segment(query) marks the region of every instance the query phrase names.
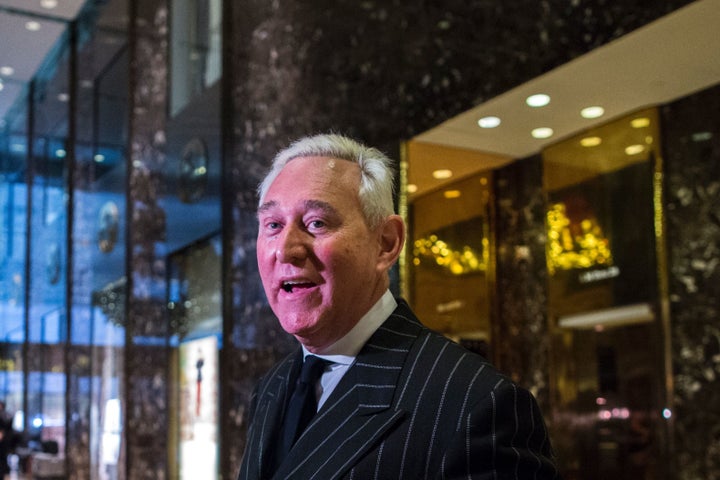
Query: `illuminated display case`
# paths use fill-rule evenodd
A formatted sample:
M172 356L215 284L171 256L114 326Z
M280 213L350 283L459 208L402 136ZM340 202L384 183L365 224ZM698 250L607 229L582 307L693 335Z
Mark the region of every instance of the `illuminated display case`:
M489 207L490 185L489 174L483 173L450 183L438 190L432 191L413 199L409 209L411 233L407 254L410 302L418 315L426 325L485 355L489 354L492 310L490 287L490 275L492 274Z
M173 379L174 390L172 432L177 460L177 479L215 478L218 468L219 426L219 353L222 326L220 292L221 244L219 235L215 234L198 241L170 255L168 281L168 307L172 327L176 334L173 341L174 346Z
M566 478L599 479L661 478L662 466L659 460L666 457L668 446L668 417L665 363L667 357L661 269L662 247L662 213L658 207L661 194L661 161L657 112L649 108L554 145L543 152L544 186L547 197L547 226L548 313L552 337L551 369L554 437L559 456L567 465Z

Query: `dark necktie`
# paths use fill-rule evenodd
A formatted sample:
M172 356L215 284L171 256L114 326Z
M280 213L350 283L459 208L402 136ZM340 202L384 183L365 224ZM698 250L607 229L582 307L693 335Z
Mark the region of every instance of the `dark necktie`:
M286 412L278 458L281 462L292 446L316 413L317 409L316 385L323 372L325 367L329 362L313 355L308 355L304 361L300 375L297 381Z

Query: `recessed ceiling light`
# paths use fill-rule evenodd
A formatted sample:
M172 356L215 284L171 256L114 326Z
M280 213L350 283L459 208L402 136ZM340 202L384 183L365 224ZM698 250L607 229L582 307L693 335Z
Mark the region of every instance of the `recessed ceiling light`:
M453 199L458 198L462 195L460 190L447 190L443 192L444 197L447 199Z
M581 138L580 144L584 147L592 147L600 145L602 143L602 139L600 137L594 136L592 137L586 137L582 139Z
M101 154L95 154L94 157L93 156L95 162L100 163L104 162L105 160L105 156Z
M25 28L30 31L36 31L40 30L41 26L40 22L34 21L29 21L25 24Z
M448 169L439 169L434 171L433 170L432 176L436 179L447 179L451 177L452 177L452 171Z
M13 68L9 66L3 66L1 67L0 68L0 75L5 76L10 76L14 74L14 68Z
M66 93L61 93L57 95L57 97L58 101L63 102L67 102L69 99L69 95Z
M532 130L531 135L535 138L540 139L544 139L548 138L552 136L554 132L552 128L546 127L539 127L541 128L536 128Z
M645 148L643 145L639 144L634 144L636 145L631 145L625 148L625 153L628 155L635 155L643 152Z
M591 106L585 108L581 110L581 117L588 119L592 119L601 117L605 112L603 107L599 106Z
M66 157L67 152L63 149L57 149L55 152L55 156L58 158L62 158Z
M46 9L52 9L56 8L58 4L57 0L41 0L41 6Z
M634 128L642 128L646 127L650 125L650 119L646 117L639 117L641 118L636 118L631 121L631 126Z
M535 107L540 107L545 106L550 103L550 96L546 94L535 94L527 97L526 102L528 106Z
M417 185L413 184L408 184L407 187L407 192L410 193L416 193L418 189Z
M478 120L478 125L482 128L494 128L500 125L501 119L495 116L487 116Z

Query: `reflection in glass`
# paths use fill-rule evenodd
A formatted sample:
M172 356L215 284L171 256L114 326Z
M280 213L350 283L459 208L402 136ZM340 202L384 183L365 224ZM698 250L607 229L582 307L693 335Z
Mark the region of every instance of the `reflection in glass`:
M214 478L218 467L219 417L219 352L222 327L221 294L221 237L216 234L199 241L170 255L169 262L168 309L170 313L171 328L175 335L177 348L174 384L175 409L173 428L178 459L178 479Z
M409 229L411 233L408 245L409 300L413 308L426 325L485 355L489 354L491 314L491 296L489 291L490 253L488 200L490 196L488 174L477 174L465 179L446 184L439 190L424 193L414 197L409 207Z
M171 116L175 116L192 100L217 81L221 75L221 0L174 0L172 9L171 46Z
M657 114L651 110L637 113L547 148L543 153L544 185L548 200L547 218L548 312L552 330L553 425L558 453L565 463L565 479L638 479L662 478L667 431L662 412L665 406L663 346L659 302L654 174L659 164ZM582 140L588 138L601 139L590 143Z

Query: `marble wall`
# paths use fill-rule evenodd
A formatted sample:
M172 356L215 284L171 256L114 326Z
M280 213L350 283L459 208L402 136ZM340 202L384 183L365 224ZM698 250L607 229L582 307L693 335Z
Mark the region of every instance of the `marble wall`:
M548 332L547 309L547 269L545 259L545 221L546 203L542 185L542 163L539 155L515 163L496 172L495 183L497 287L498 317L492 337L497 339L495 346L497 365L512 375L515 381L530 388L545 412L549 412L549 401L548 356L550 340Z
M674 444L677 479L720 479L720 86L708 90L670 104L662 108L664 152L666 226L668 245L668 260L675 426Z
M496 2L491 0L428 2L325 0L286 1L245 0L225 3L224 92L227 125L226 152L230 230L229 246L234 252L225 278L233 278L231 306L232 358L254 359L252 352L263 351L262 363L282 354L282 348L265 350L262 343L246 342L253 332L265 331L280 336L257 288L259 283L254 261L254 188L276 150L300 135L330 130L343 132L380 147L397 158L401 142L449 118L689 3L685 0L610 2L602 0ZM541 335L545 317L543 302L545 289L542 256L539 161L533 160L497 173L499 204L497 224L507 237L500 239L498 269L504 277L499 283L501 318L508 318L499 333L503 351L523 351L523 355L500 355L500 366L537 392L542 403L547 401L547 346L524 334L526 317ZM236 415L245 408L242 389L260 369L249 363L246 368L233 367L236 390L225 399L235 412L224 435L223 471L228 475L235 470L241 454L244 426ZM519 305L513 301L517 294L532 298Z
M124 413L126 417L124 475L129 479L164 479L169 470L170 378L169 324L167 320L166 269L166 213L160 201L166 188L163 167L165 161L168 64L168 1L154 0L145 2L131 2L129 34L131 58L129 74L131 119L130 123L127 194L128 198L127 284L125 361L124 384L125 398Z
M233 479L244 447L244 416L256 378L291 348L292 341L280 330L265 301L255 263L255 188L275 151L300 135L331 130L346 133L376 145L398 159L402 141L690 2L683 0L609 2L605 0L560 0L501 2L491 0L426 2L327 0L239 0L224 2L224 40L221 114L223 119L223 223L224 267L224 347L221 353L221 475ZM130 268L125 379L127 407L127 478L166 478L168 471L167 400L171 387L166 376L169 360L166 348L141 345L139 340L154 337L164 342L169 336L164 311L164 215L157 198L165 187L157 172L162 171L167 103L167 1L132 2L131 87L129 197ZM718 112L717 90L667 106L663 111L667 129L667 208L673 330L678 465L683 479L720 477L717 413L702 407L720 395L717 382L720 335L711 320L718 317L718 140L718 117L707 120L714 137L694 143L693 136L702 126L696 110ZM544 408L548 408L547 344L535 341L545 328L545 284L540 160L531 157L496 172L498 245L499 309L504 322L499 328L500 366L536 393Z

